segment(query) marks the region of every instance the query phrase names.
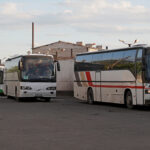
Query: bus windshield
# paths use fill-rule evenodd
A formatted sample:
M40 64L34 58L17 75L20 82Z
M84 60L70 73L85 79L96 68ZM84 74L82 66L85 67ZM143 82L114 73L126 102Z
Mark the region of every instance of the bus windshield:
M53 59L50 57L37 56L35 57L24 57L23 62L23 69L21 75L23 81L51 81L55 80L54 66Z

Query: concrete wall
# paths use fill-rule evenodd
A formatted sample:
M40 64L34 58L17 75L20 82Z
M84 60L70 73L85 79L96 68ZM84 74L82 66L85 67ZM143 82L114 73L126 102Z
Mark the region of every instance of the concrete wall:
M74 66L74 60L59 60L60 66L60 71L57 72L57 90L60 91L73 91L73 82Z

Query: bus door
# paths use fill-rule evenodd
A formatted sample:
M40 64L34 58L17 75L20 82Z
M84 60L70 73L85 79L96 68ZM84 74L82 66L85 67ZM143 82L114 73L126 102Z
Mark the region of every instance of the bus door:
M95 101L101 101L101 71L96 71L95 74Z
M136 91L136 104L139 105L143 105L144 103L144 99L143 101L144 96L143 92L144 93L144 84L143 86L142 76L143 72L142 74L142 49L139 49L137 53L136 64L136 88L137 86ZM137 88L139 87L143 87L143 88Z

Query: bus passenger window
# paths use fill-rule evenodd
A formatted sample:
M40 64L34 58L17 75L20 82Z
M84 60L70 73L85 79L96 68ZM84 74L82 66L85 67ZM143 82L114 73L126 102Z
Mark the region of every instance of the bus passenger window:
M136 77L138 82L142 83L142 50L138 50L136 62Z

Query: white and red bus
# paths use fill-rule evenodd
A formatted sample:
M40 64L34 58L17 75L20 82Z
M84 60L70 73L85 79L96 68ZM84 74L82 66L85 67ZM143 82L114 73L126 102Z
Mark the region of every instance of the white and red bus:
M99 52L94 52L88 53L78 54L75 59L75 71L74 92L74 96L79 99L87 101L89 103L93 103L94 101L114 103L125 104L128 108L132 108L136 105L146 105L150 104L150 47L143 45L133 47L121 49L103 51Z

